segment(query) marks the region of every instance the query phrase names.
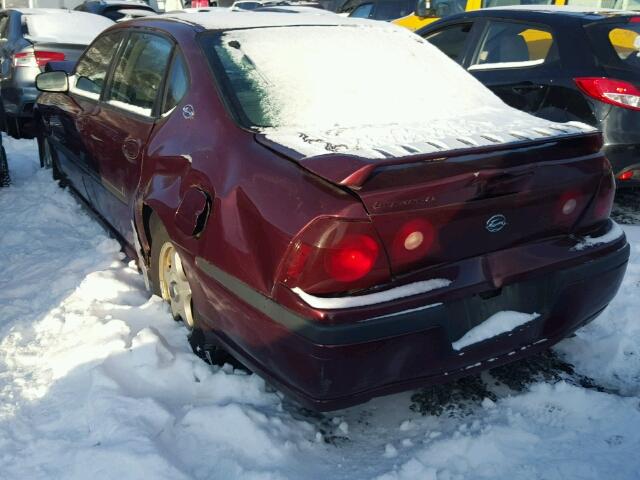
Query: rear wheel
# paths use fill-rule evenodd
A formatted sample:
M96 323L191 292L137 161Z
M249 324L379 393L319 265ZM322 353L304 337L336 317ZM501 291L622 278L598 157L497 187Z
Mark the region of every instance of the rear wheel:
M186 277L182 260L177 250L157 216L152 215L149 227L151 238L151 248L150 281L153 293L159 296L169 304L174 319L182 321L189 330L188 340L194 353L206 362L215 365L221 365L228 363L237 368L247 369L236 360L220 345L211 341L199 327L197 312L193 305L191 288Z
M176 320L181 320L189 330L194 330L195 324L192 303L192 292L184 270L182 259L174 244L169 238L164 226L154 216L151 223L152 246L151 251L151 281L153 288L153 293L159 296L169 304L173 315Z
M40 162L41 168L52 168L52 176L54 180L59 181L61 186L64 186L64 175L60 171L57 165L56 156L55 152L52 147L49 139L41 135L38 135L37 140Z

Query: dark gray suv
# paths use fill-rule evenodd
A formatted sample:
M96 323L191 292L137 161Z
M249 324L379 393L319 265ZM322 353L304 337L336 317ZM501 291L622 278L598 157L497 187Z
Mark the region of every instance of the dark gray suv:
M45 65L52 61L76 61L80 55L99 33L114 23L112 20L94 14L58 9L8 9L0 12L0 123L5 131L14 138L32 137L31 127L34 103L38 93L35 87L35 77L44 70Z

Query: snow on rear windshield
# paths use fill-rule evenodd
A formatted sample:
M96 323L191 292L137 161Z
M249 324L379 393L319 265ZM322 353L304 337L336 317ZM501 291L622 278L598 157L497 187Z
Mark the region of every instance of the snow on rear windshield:
M466 112L478 114L507 108L498 98L437 49L412 33L395 27L362 26L288 26L227 31L215 37L214 45L225 74L227 87L232 93L234 102L249 125L260 127L306 127L321 128L418 124L457 118Z
M81 12L64 12L62 13L54 13L27 15L26 20L27 31L25 36L40 41L49 41L59 43L66 43L83 45L87 45L93 41L97 35L114 23L114 22L104 17L92 14Z

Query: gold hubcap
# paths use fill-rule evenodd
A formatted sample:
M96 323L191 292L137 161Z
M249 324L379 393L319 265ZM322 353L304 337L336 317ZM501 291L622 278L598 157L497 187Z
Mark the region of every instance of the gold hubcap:
M171 242L166 242L162 247L160 251L159 262L159 269L160 283L162 298L169 303L173 315L176 319L180 318L189 329L193 328L194 324L192 308L192 292L185 274L179 254Z

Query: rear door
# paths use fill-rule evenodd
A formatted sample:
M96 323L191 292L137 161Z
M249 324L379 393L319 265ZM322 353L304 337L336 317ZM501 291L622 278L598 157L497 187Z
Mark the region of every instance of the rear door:
M556 93L554 81L562 77L562 66L555 34L549 26L510 20L491 19L486 22L474 53L465 65L469 72L489 88L507 104L520 110L551 120L560 122L569 120L565 110L553 107L558 103L554 97Z
M131 227L131 204L140 176L144 146L151 133L156 119L160 112L161 91L174 48L173 42L162 35L144 32L133 32L129 37L113 67L113 72L102 101L87 120L85 138L89 137L93 157L97 163L100 174L100 182L95 192L97 204L100 212L115 229L129 242L133 242Z

